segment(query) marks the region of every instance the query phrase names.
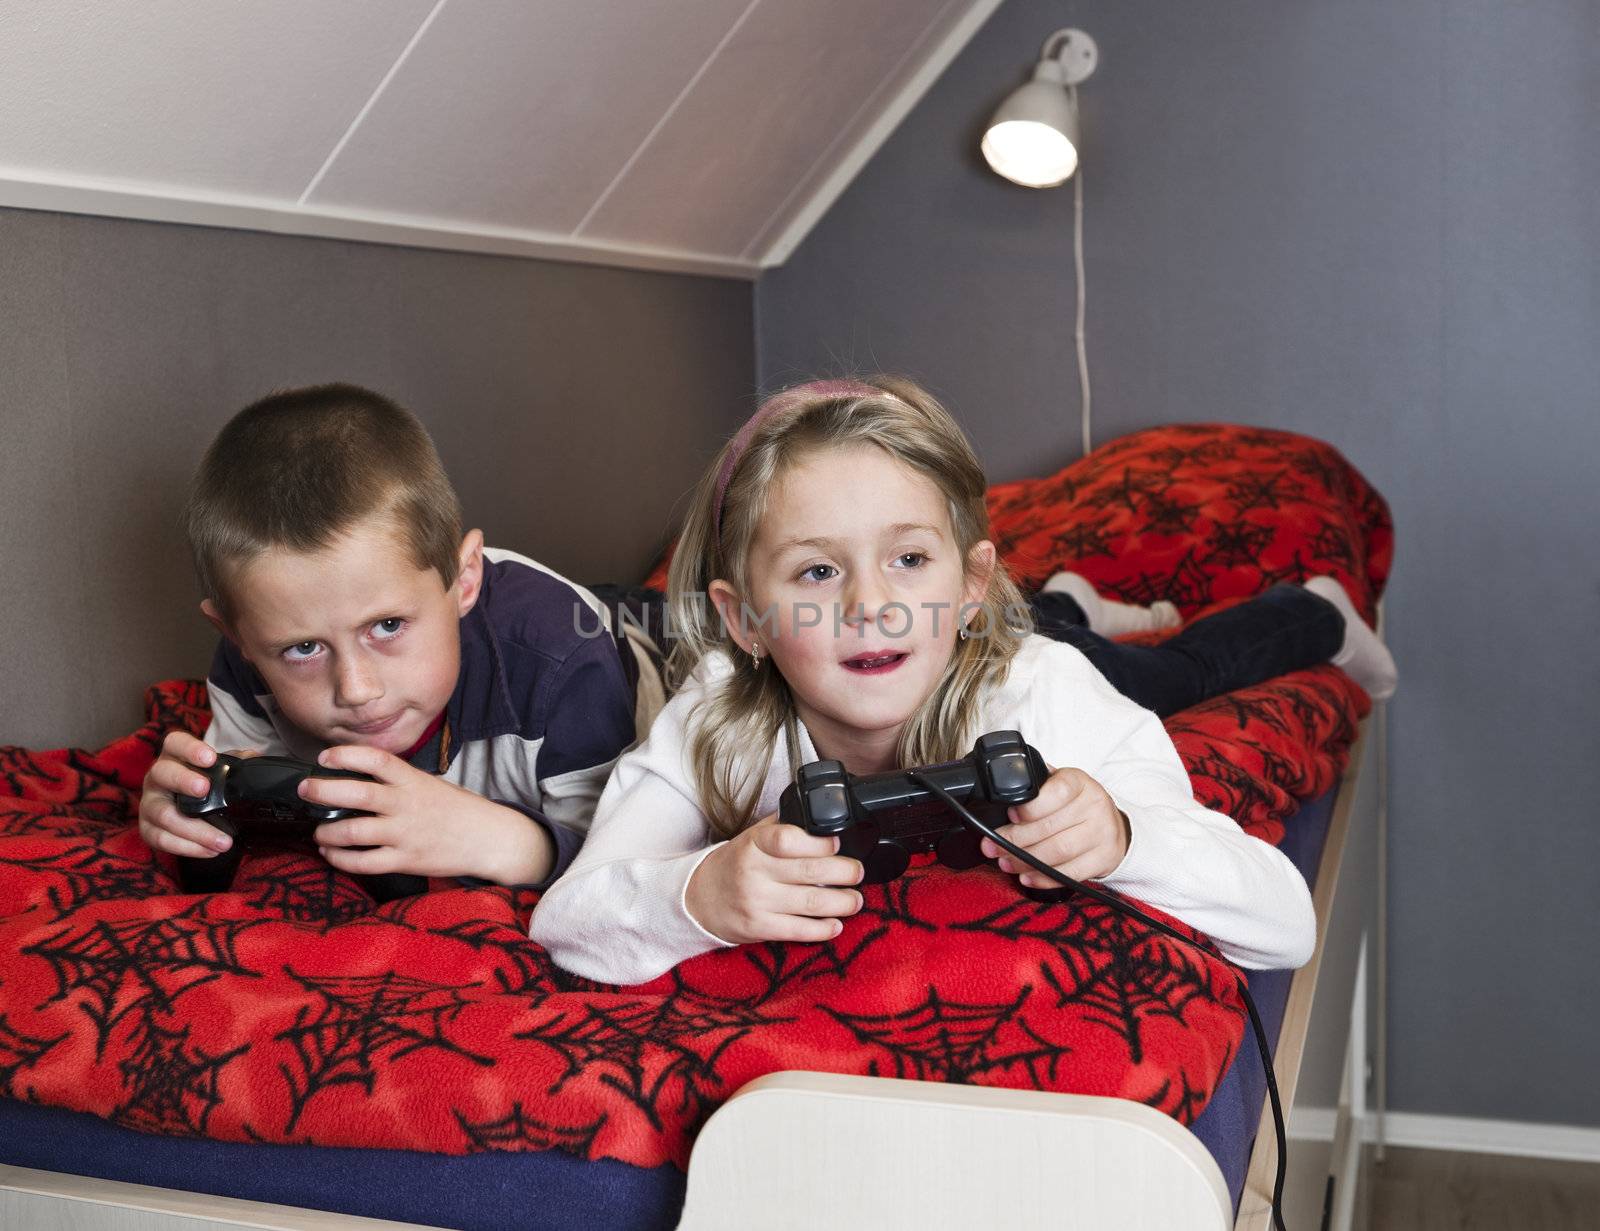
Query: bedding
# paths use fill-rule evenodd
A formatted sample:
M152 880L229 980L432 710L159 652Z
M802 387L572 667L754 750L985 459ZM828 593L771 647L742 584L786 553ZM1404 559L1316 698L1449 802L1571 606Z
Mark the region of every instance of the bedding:
M608 1160L585 1160L563 1151L483 1151L466 1155L307 1146L266 1146L137 1133L88 1114L0 1099L0 1162L42 1170L86 1173L112 1180L475 1231L506 1231L521 1227L568 1231L604 1226L609 1231L655 1231L677 1225L684 1200L685 1174L670 1164L646 1169ZM1256 1050L1247 1043L1234 1059L1207 1106L1189 1127L1217 1160L1237 1209L1266 1088ZM1309 881L1315 878L1337 790L1302 805L1289 820L1282 848ZM1277 1040L1293 973L1288 971L1253 971L1248 979L1269 1040Z
M165 730L205 728L204 686L171 681L151 689L145 725L100 751L0 750L0 1096L91 1113L137 1131L222 1140L471 1153L554 1150L646 1166L684 1163L696 1128L724 1098L757 1075L799 1067L1139 1098L1189 1124L1201 1113L1240 1046L1245 1025L1232 974L1201 936L1181 945L1091 903L1030 901L994 870L955 873L931 864L867 893L867 907L831 945L756 945L704 955L639 988L612 988L563 975L525 936L534 894L436 883L435 892L379 907L305 849L264 849L247 857L231 894L183 896L170 862L145 848L132 825L139 785ZM1282 577L1333 572L1370 608L1388 571L1389 525L1383 502L1332 449L1303 437L1234 428L1175 427L1117 441L1055 476L994 489L996 536L1011 566L1032 582L1066 563L1127 598L1172 597L1190 615ZM1168 721L1201 800L1275 842L1297 800L1321 795L1336 782L1367 699L1343 674L1324 666L1220 698ZM1066 523L1088 517L1088 537Z

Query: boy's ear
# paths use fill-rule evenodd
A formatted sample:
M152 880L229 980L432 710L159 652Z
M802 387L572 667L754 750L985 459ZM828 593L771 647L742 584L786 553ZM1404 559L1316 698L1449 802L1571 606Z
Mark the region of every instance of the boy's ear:
M997 562L997 555L994 543L987 539L974 544L967 554L966 569L966 581L964 585L964 601L969 604L981 602L993 577Z
M484 569L483 536L480 530L474 528L464 535L458 554L458 568L455 586L458 596L458 614L463 617L471 611L480 596Z
M715 606L729 635L743 652L749 653L756 639L741 617L743 604L742 598L732 584L722 579L715 579L707 586L707 595Z
M200 608L203 615L217 630L221 635L236 646L240 643L231 628L214 603L209 598L201 601Z

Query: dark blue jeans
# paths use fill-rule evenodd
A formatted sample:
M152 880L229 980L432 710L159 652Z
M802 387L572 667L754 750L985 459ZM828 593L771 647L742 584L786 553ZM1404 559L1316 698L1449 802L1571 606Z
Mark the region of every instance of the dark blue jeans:
M1080 649L1120 693L1164 717L1221 694L1327 661L1342 647L1345 620L1332 603L1298 586L1281 584L1252 599L1192 623L1159 645L1143 646L1115 642L1089 630L1081 607L1069 595L1041 592L1030 599L1039 633Z

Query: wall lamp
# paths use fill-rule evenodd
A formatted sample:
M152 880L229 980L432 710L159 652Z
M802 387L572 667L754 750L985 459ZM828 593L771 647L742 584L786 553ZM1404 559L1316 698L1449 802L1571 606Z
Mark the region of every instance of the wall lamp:
M1055 187L1073 178L1074 216L1073 239L1076 279L1076 321L1075 338L1080 398L1081 448L1086 455L1093 447L1092 402L1085 327L1086 299L1083 235L1083 175L1079 172L1079 130L1076 86L1092 74L1099 59L1095 41L1080 29L1068 28L1056 31L1045 40L1031 80L1011 94L994 113L980 146L988 165L1003 178L1030 188Z
M987 163L997 174L1019 185L1037 188L1058 186L1070 179L1078 165L1079 132L1076 86L1093 74L1099 56L1095 41L1081 30L1069 28L1057 31L1045 41L1031 81L1014 91L994 113L980 146Z

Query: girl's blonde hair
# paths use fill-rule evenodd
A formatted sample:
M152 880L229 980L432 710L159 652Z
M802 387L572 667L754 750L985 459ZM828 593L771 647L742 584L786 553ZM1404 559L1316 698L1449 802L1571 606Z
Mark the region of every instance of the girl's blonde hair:
M760 791L781 731L793 764L799 757L797 716L792 693L768 656L755 664L740 649L706 596L713 579L728 580L744 597L749 595L748 555L774 482L802 458L819 450L872 444L931 481L944 496L965 573L970 571L973 546L989 537L985 476L970 443L948 412L926 390L906 379L879 376L860 381L825 381L796 386L772 396L723 450L698 484L669 571L668 598L678 640L668 667L672 684L680 685L707 654L722 649L734 662L734 673L700 703L688 752L701 805L716 832L729 838L754 821ZM938 683L906 724L897 751L901 766L945 762L970 752L980 695L1004 682L1022 637L1031 631L1027 604L998 559L979 607L967 622L971 635L958 643ZM750 757L752 749L768 749L766 757Z

